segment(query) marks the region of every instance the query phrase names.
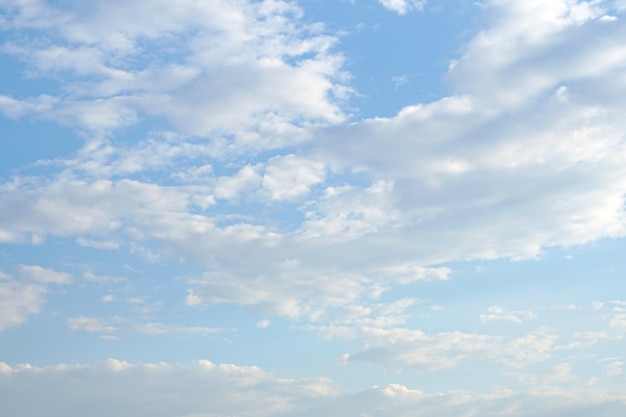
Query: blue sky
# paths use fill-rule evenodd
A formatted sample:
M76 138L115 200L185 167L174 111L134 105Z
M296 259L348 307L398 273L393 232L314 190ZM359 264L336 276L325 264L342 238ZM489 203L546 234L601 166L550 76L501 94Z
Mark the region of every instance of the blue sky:
M625 1L523 0L446 1L384 0L286 2L281 0L96 2L25 0L0 0L0 412L13 416L96 416L211 417L338 416L373 417L530 416L623 416L626 409L624 338L626 333L625 241L626 143L626 30Z

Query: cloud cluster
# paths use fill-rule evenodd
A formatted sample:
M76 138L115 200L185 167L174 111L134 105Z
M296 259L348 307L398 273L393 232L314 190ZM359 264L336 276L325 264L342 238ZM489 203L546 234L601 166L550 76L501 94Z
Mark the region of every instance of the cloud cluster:
M389 231L400 250L409 248L426 262L442 262L459 259L536 256L543 247L583 243L603 237L623 235L625 231L624 196L626 189L624 166L625 149L622 96L625 86L623 80L626 59L622 18L606 19L609 5L602 2L569 1L541 2L510 2L490 1L484 3L485 11L492 19L492 26L480 32L466 45L446 76L454 94L436 101L405 107L394 117L370 119L328 129L318 151L334 168L365 172L375 181L384 181L393 186L389 199L393 205L394 232ZM386 235L370 237L373 244L390 241ZM428 249L419 243L428 242Z
M117 1L88 8L76 0L59 5L40 0L31 2L6 1L1 5L6 16L2 29L24 34L4 43L1 50L29 64L30 76L50 78L57 82L58 88L34 97L0 97L0 107L10 118L29 114L85 129L98 136L117 128L134 124L142 118L155 117L163 118L179 131L190 135L211 136L254 149L271 148L300 141L307 136L303 126L341 121L344 116L337 103L348 91L339 81L342 58L329 52L336 39L324 34L320 25L308 25L299 20L301 12L294 4L272 0L253 2L241 0L234 2L220 1L204 3L185 1L175 6L163 1L156 2L140 1L129 4Z
M89 294L101 310L82 302L61 319L69 331L97 334L106 339L162 335L209 335L225 329L160 321L141 297L127 300L141 314L129 319L116 301L123 290L176 283L177 289L156 302L178 318L221 310L217 305L232 304L261 313L247 324L268 335L287 324L332 341L346 368L368 362L394 372L408 370L419 376L429 372L498 372L496 380L521 384L525 391L441 392L395 384L345 392L324 378L298 379L280 377L257 368L198 361L188 364L107 362L100 365L14 366L0 362L0 408L10 416L90 415L206 417L334 416L385 417L515 416L544 417L601 415L624 416L623 357L603 355L626 335L626 308L623 300L600 302L575 331L547 326L540 308L491 299L447 313L437 308L440 286L455 278L454 263L464 260L537 257L545 247L574 245L625 234L626 152L626 42L623 7L605 0L485 0L478 5L488 25L463 45L446 75L448 96L398 109L397 115L360 120L349 117L350 80L342 68L341 43L320 24L310 23L294 3L282 0L85 2L69 0L63 2L0 0L0 29L6 33L0 52L22 62L25 78L46 80L42 91L0 96L0 111L12 119L45 119L71 126L86 142L72 155L33 164L0 183L0 245L76 244L87 255L136 256L157 264L154 281L118 277L119 271L81 266L85 286L107 283L106 294ZM0 272L0 331L16 327L42 311L52 287L74 285L76 275L35 265L16 265L11 275ZM425 7L424 1L380 0L381 5L401 15ZM591 360L586 349L606 342ZM610 383L619 391L592 389Z
M605 1L486 1L481 5L490 25L465 44L447 74L450 96L402 108L394 117L348 121L340 102L346 93L339 54L332 52L337 39L324 33L322 25L304 23L299 8L282 1L157 2L110 3L89 7L77 1L50 4L42 1L0 3L6 15L1 28L18 34L1 49L23 61L33 76L53 78L59 86L37 96L0 98L0 106L9 117L37 116L89 131L85 147L64 160L49 161L47 167L59 168L53 175L18 176L0 185L0 242L44 244L48 238L67 237L81 245L150 254L194 265L194 276L188 279L187 306L234 303L277 315L316 322L327 316L370 305L390 288L414 284L424 278L445 279L451 272L434 265L461 260L536 257L544 247L577 244L625 234L626 150L623 134L626 48L622 16ZM111 131L142 119L163 121L167 126L131 139L113 138ZM418 2L386 2L386 6L403 13ZM505 318L498 310L484 320ZM410 336L408 341L422 337L412 329ZM27 290L9 286L11 294ZM521 321L523 314L506 318Z

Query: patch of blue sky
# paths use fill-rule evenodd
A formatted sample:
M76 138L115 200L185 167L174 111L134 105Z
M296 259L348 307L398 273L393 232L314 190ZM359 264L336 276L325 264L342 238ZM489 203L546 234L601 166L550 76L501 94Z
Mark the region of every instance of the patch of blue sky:
M26 167L32 167L36 161L53 159L65 156L80 145L82 140L73 133L72 129L51 121L46 120L33 115L22 115L19 111L14 114L3 115L0 119L0 130L3 150L0 154L0 178L5 178L17 170ZM57 82L49 78L29 75L27 70L28 66L18 61L12 56L5 54L0 54L0 66L1 70L0 85L0 94L16 100L25 100L34 99L43 94L49 94L58 91L59 86Z
M539 259L513 261L505 259L489 261L477 261L447 264L453 271L448 281L418 282L390 289L380 299L388 302L404 297L409 297L424 300L412 310L407 321L408 326L430 332L452 331L457 330L478 334L482 333L521 337L531 331L547 328L552 329L560 335L564 343L581 331L612 331L607 315L597 311L594 306L626 295L626 288L616 280L624 266L622 262L616 262L616 253L623 250L624 239L606 239L592 246L547 249Z
M608 259L599 254L591 256L579 255L582 259L575 257L570 260L564 259L562 249L546 250L540 259L534 260L513 261L505 259L500 260L468 262L463 264L451 263L453 284L448 286L440 292L429 293L430 297L435 297L443 306L450 305L456 306L469 304L477 307L482 305L485 309L491 305L499 305L511 310L530 308L546 308L571 305L582 305L589 308L592 301L609 299L616 289L615 268L607 264ZM606 243L608 249L614 245L623 246L622 240ZM615 258L608 262L615 263Z
M323 21L328 31L337 34L339 41L336 49L341 51L345 59L345 68L351 76L350 85L356 93L351 102L355 120L376 117L392 117L405 106L432 102L451 93L445 81L445 75L451 62L459 55L461 46L478 31L480 19L477 5L470 1L429 3L423 11L400 15L384 9L377 1L344 2L340 1L329 7L327 2L307 2L303 6L309 19Z
M12 119L0 116L0 130L2 134L2 152L0 152L0 181L6 181L13 175L40 175L58 171L58 167L54 162L55 160L67 158L81 146L84 139L76 135L71 129L50 121L37 120L33 117L27 116L19 119Z
M0 94L10 96L17 99L20 99L38 96L47 92L57 91L59 87L59 82L49 77L38 76L32 72L32 70L28 63L20 61L17 57L5 51L7 40L0 35L0 68L2 68L2 77L0 77Z

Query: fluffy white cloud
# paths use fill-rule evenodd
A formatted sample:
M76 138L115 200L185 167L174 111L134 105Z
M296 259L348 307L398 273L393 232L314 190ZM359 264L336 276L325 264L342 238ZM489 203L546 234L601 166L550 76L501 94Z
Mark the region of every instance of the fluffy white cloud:
M6 274L0 272L0 331L23 324L29 316L40 312L44 303L46 290L44 286L36 284L29 284L21 282Z
M515 416L541 417L602 415L608 417L621 417L626 409L626 400L624 396L586 388L529 390L521 392L500 389L484 393L475 393L466 391L427 393L398 384L392 384L355 391L339 391L326 379L292 379L271 374L256 367L245 367L227 364L218 365L203 359L189 364L172 365L165 363L135 364L112 359L100 365L60 365L44 368L27 365L10 366L0 363L0 390L3 394L3 410L14 417L32 417L46 414L72 417L84 415L86 406L94 417L115 415L122 417L149 414L155 417L215 417L229 415L248 417L311 417L315 416L422 417L449 417L463 415L478 415L488 417ZM38 394L38 401L30 401L34 389Z
M303 223L301 232L304 239L327 239L331 241L353 241L365 235L397 226L397 216L393 202L393 184L386 181L379 181L364 189L348 185L344 186L327 188L322 199L306 213L308 219Z
M36 265L18 265L16 268L21 280L0 271L0 332L8 328L20 326L28 320L29 316L37 314L41 312L45 303L45 298L51 284L60 285L67 285L73 282L73 275Z
M24 59L40 76L60 71L68 82L57 96L0 99L0 104L13 118L29 112L50 114L97 96L90 105L106 107L92 116L109 119L107 106L123 109L116 115L130 121L134 113L165 117L176 132L154 134L132 146L101 139L105 129L98 121L89 125L100 133L72 158L57 162L62 171L57 176L18 178L0 186L0 241L42 243L46 236L67 236L90 248L119 248L176 258L203 268L189 283L188 305L228 302L254 307L269 313L314 320L329 312L375 300L387 287L423 280L427 265L468 259L535 256L546 246L573 244L625 233L626 150L623 139L625 45L621 20L606 21L602 3L577 1L490 1L484 4L491 26L476 35L463 49L448 75L453 94L437 101L405 107L396 116L344 123L337 101L328 96L339 88L339 58L329 52L332 40L317 26L303 25L297 8L281 1L159 4L144 2L80 7L76 1L53 5L38 1L1 3L11 11L4 27L33 30L21 44L6 44L4 49ZM261 154L256 151L307 139L311 148ZM40 30L55 32L58 45L42 44L28 37ZM189 133L211 136L209 141L190 140ZM238 206L243 194L258 206ZM214 158L235 174L222 175ZM161 51L174 63L159 66ZM154 26L158 9L163 21ZM451 274L440 269L439 280Z
M30 76L52 79L47 91L28 96L0 96L0 110L13 119L33 115L88 131L85 146L64 160L40 161L30 176L18 174L0 186L0 243L42 243L62 236L91 251L114 249L180 265L179 277L158 276L179 283L166 302L187 290L186 306L200 308L226 302L248 307L264 314L257 328L280 329L283 315L296 327L346 342L346 367L365 360L390 370L443 371L478 365L514 377L529 386L527 393L430 393L396 384L349 392L340 391L325 379L301 380L279 377L255 368L198 361L190 365L132 364L112 359L104 365L39 367L0 365L0 404L10 416L84 415L86 407L96 415L208 417L236 416L329 416L392 417L624 415L626 397L578 387L576 353L601 341L619 340L626 326L624 306L617 301L596 305L605 327L580 331L571 338L550 328L527 329L531 321L506 334L481 333L502 323L482 325L476 320L522 322L535 318L537 310L505 310L488 301L462 319L477 321L443 331L430 327L433 288L454 275L452 269L435 265L469 259L536 256L544 247L580 243L625 233L624 198L626 192L625 97L626 45L622 17L606 18L608 3L600 1L487 0L480 4L490 23L463 47L447 75L451 96L406 107L395 116L347 122L341 105L346 93L339 54L332 52L336 41L321 25L308 24L294 4L278 0L97 2L0 0L0 28L17 34L0 49L23 61ZM117 288L97 295L99 311L75 312L63 318L70 331L95 333L108 340L123 335L211 334L223 329L156 322L150 315L156 307ZM0 274L0 331L17 326L42 310L46 293L56 284L71 284L73 275L34 265L16 267L18 279ZM166 128L127 139L111 130L153 118L166 121ZM624 361L612 357L589 382L619 381ZM401 14L424 7L423 1L380 0L384 7ZM83 284L121 281L114 275L98 275L83 270ZM138 320L106 313L122 306L140 314ZM544 386L569 383L567 392ZM153 285L126 279L124 286Z
M309 193L311 186L323 182L325 174L325 166L321 162L304 159L294 155L288 155L275 157L269 160L263 179L263 188L269 195L272 200L287 200L302 197Z
M29 237L33 240L39 241L49 234L65 236L80 236L86 233L105 234L120 228L126 219L139 220L151 211L154 216L148 216L148 221L156 220L160 213L165 217L184 212L189 203L186 194L175 189L123 179L115 182L109 180L89 181L68 179L56 181L46 185L38 184L21 184L15 188L11 183L4 186L9 190L0 201L0 213L3 220L0 226L0 236L4 242L21 241Z
M262 178L258 172L259 167L255 167L248 165L239 170L235 175L228 177L221 177L217 179L214 191L216 197L218 198L230 200L235 198L246 191L250 191L258 187L262 182Z
M13 54L29 64L35 76L58 78L63 90L36 97L0 97L0 109L13 118L28 113L92 131L97 134L122 126L133 124L143 116L163 117L180 131L188 134L230 138L240 146L257 149L270 148L300 141L308 137L301 125L341 121L344 115L337 104L347 89L337 82L341 77L342 57L329 52L336 39L323 33L320 26L300 21L301 12L294 4L272 0L252 2L243 0L200 3L188 0L173 5L164 1L138 1L130 4L116 1L84 8L81 2L73 1L58 5L42 1L5 1L1 6L6 11L4 29L24 30L24 37L2 46L4 52Z
M331 166L368 174L373 181L385 181L389 187L387 212L393 213L394 219L379 235L367 236L359 245L384 250L382 242L394 241L396 250L412 249L413 253L426 254L419 263L440 262L458 259L535 256L546 246L582 243L602 237L624 235L626 222L623 207L626 189L623 102L619 98L626 90L623 78L626 56L622 21L608 22L598 19L604 12L601 2L564 1L547 2L537 1L488 1L485 9L492 17L492 27L478 33L467 45L447 75L454 94L436 101L405 107L395 117L371 119L329 129L318 149ZM318 222L331 221L328 216Z

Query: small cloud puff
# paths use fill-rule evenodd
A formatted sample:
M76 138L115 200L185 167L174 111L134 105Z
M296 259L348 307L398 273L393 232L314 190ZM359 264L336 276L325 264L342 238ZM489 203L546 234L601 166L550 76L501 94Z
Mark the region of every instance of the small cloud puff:
M401 15L403 15L413 10L422 10L426 3L426 0L379 0L380 3L387 9L395 12Z
M506 312L502 307L498 306L492 306L488 308L488 309L486 314L480 314L480 317L483 322L500 321L502 320L507 321L511 321L517 323L521 323L527 320L534 319L538 316L535 312L531 311L521 311L523 310Z
M111 302L115 300L115 299L114 295L110 294L108 294L102 297L102 299L103 302Z
M73 278L71 274L56 271L52 269L48 269L35 265L18 265L18 272L24 277L32 281L43 284L48 284L52 283L61 285L65 284L69 284L73 282Z
M262 320L258 322L257 321L256 327L259 328L263 328L261 329L267 328L270 326L271 322L268 320Z

